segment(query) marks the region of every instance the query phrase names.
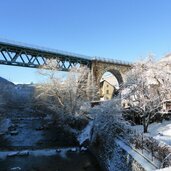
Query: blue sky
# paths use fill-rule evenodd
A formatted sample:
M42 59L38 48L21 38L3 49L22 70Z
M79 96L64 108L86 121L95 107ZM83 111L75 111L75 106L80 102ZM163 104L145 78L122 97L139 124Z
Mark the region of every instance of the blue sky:
M171 51L171 17L170 13L171 9L171 0L110 0L23 0L6 0L1 2L0 18L1 22L0 27L0 38L4 38L18 41L67 51L92 56L97 56L129 61L135 61L152 53L158 58L163 56ZM0 76L1 76L16 82L34 82L39 78L32 69L2 66L0 64Z

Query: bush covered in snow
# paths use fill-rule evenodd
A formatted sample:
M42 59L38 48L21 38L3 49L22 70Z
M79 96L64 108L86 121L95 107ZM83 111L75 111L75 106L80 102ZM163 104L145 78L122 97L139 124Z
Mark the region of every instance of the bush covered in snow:
M161 167L171 166L171 147L166 145L166 144L160 142L152 137L146 136L142 133L141 134L137 133L133 126L122 118L122 112L120 108L120 104L119 100L112 100L110 101L102 103L100 106L93 107L92 111L97 114L96 115L92 132L92 135L91 146L94 152L98 157L101 164L107 168L107 164L106 161L110 161L111 158L115 148L116 148L115 139L118 138L120 139L134 148L139 149L141 153L143 151L146 153L142 155L145 155L148 153L147 159L148 157L151 161L153 155L153 159L157 160L161 163Z
M107 101L100 104L102 105L96 106L94 107L91 112L96 114L94 121L92 132L91 144L91 148L92 150L96 155L100 162L103 167L107 168L107 163L106 163L112 156L114 148L114 141L119 132L121 131L116 125L122 122L123 122L120 106L120 100L116 99L116 100Z

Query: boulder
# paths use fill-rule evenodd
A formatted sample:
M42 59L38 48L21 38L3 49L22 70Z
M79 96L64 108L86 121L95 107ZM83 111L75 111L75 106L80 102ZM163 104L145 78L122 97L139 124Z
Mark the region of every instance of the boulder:
M69 152L76 152L77 150L77 148L73 148L69 149Z
M80 151L87 151L87 148L83 147L81 147Z
M10 134L13 136L18 135L18 131L10 131Z
M5 132L0 132L0 137L4 136L5 134Z
M22 169L19 167L14 167L9 170L13 171L20 171Z
M20 151L18 154L18 156L28 156L29 155L29 151L27 150L23 150L25 151Z
M56 149L56 152L59 153L61 152L61 149Z
M11 152L7 154L7 157L12 157L17 156L19 152Z

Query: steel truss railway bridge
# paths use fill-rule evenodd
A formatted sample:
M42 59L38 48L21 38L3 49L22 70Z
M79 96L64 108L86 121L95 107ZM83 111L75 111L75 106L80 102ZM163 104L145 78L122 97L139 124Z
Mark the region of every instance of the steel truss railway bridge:
M131 65L131 63L126 62L118 60L116 60L101 58L94 57L83 55L72 53L47 48L36 46L26 44L7 40L1 40L0 38L0 64L7 65L18 66L23 67L38 68L42 66L47 64L47 61L51 59L55 60L58 68L62 71L67 71L71 68L75 66L79 66L84 65L88 66L90 68L94 75L95 80L99 83L102 76L106 71L110 72L115 76L118 81L119 85L123 82L125 73L130 69Z

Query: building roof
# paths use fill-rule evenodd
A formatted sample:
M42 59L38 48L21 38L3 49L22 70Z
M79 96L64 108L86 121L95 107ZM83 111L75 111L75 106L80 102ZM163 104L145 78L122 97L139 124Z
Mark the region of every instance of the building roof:
M104 76L102 77L101 81L105 80L111 84L111 85L116 86L118 83L117 79L111 74L110 75Z
M110 85L115 88L115 86L110 83L106 80L102 80L100 83L100 88L102 86L104 82L106 82Z

